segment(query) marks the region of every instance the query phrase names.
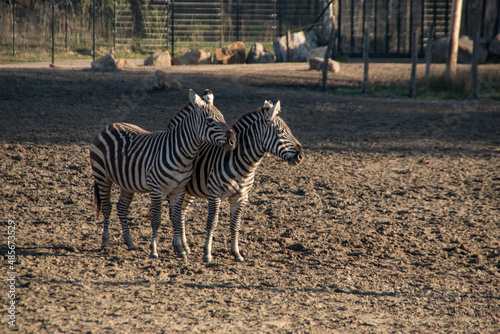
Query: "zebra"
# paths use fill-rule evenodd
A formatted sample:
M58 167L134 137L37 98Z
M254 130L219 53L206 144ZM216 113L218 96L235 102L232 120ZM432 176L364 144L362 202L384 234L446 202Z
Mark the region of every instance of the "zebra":
M285 160L291 165L299 165L304 158L301 144L292 134L288 126L278 115L281 109L279 100L273 107L272 102L265 101L263 106L238 118L231 126L236 134L236 148L230 152L209 144L203 144L198 155L194 161L193 174L187 185L181 213L182 228L185 227L185 219L188 208L196 198L208 198L209 204L209 211L206 226L206 239L203 262L212 262L212 244L214 232L218 223L221 201L228 197L230 206L231 249L236 261L244 262L244 258L240 254L238 242L241 217L244 208L248 202L248 195L253 185L256 170L266 153L270 152ZM183 248L189 249L187 242Z
M168 123L167 130L153 133L144 130L137 126L125 123L113 123L93 138L90 150L91 167L94 178L94 198L97 216L102 211L104 218L101 250L109 245L109 217L111 212L110 193L112 184L116 183L121 190L117 208L124 241L129 250L137 249L132 239L127 221L128 209L135 193L150 193L152 218L151 217L152 237L150 258L157 258L157 235L161 220L161 200L167 195L170 200L170 214L174 231L173 245L181 257L186 257L186 252L183 247L185 236L182 232L181 208L186 185L190 178L193 170L193 161L203 143L209 142L224 150L233 150L236 142L234 131L227 125L221 112L211 104L204 102L193 90L189 90L190 103L179 111Z

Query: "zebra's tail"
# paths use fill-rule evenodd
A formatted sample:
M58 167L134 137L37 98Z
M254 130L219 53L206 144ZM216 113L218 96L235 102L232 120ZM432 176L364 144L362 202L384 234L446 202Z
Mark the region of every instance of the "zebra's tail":
M94 202L96 213L96 218L99 218L99 215L101 211L101 205L102 205L99 188L96 182L94 182Z

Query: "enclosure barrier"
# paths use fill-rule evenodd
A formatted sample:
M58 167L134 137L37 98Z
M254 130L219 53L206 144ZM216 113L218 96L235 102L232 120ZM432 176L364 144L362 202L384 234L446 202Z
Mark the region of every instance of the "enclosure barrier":
M320 25L322 20L316 21L328 2L321 0L254 0L250 1L230 0L144 0L137 1L117 0L110 2L55 0L44 2L34 2L33 8L19 8L14 0L10 4L0 3L0 22L5 28L0 33L0 41L6 51L11 43L14 57L19 49L46 48L48 39L54 52L74 51L92 54L99 48L113 49L126 47L143 50L148 49L170 49L174 54L176 49L185 48L217 47L234 41L270 43L276 38L284 35L287 30L296 31L309 29L313 24ZM368 30L370 39L367 49L370 57L411 57L411 32L419 30L418 43L419 57L425 54L426 42L430 26L434 27L433 38L438 38L448 33L449 20L452 0L334 0L335 27L339 30L333 53L351 56L361 56L363 47L363 31ZM464 35L471 30L472 23L466 23L463 28ZM470 21L464 9L464 22ZM484 34L490 33L488 29L483 29Z

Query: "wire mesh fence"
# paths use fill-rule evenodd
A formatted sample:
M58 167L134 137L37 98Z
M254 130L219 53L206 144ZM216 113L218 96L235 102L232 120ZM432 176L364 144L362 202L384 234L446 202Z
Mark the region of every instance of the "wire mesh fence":
M48 0L16 3L16 0L0 3L0 34L1 56L6 57L19 53L58 54L73 53L87 55L106 53L113 49L127 48L142 53L157 49L166 49L174 53L178 50L201 48L213 48L236 41L269 43L289 31L295 32L324 24L321 18L324 7L331 1L319 0L135 0ZM412 31L419 30L418 43L420 55L424 55L429 27L434 26L433 39L447 34L452 1L447 0L336 0L332 11L338 33L335 49L336 53L351 56L361 56L364 30L368 30L370 38L368 49L370 56L409 57ZM464 24L462 33L467 34L468 25ZM498 21L498 12L489 15ZM467 9L462 20L467 23Z

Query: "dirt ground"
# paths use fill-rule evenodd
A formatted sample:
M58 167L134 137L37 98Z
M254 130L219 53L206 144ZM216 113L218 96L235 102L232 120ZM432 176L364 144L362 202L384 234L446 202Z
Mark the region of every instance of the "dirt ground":
M365 333L489 333L500 332L500 103L492 100L466 101L415 99L393 96L334 95L320 92L321 73L308 71L306 63L288 64L173 67L167 70L185 86L181 91L152 91L152 69L132 69L111 73L91 73L78 68L31 68L5 67L0 69L0 190L2 278L15 269L15 298L8 297L11 286L4 282L0 296L3 311L15 301L15 327L9 325L8 312L1 312L0 332L16 330L22 333ZM229 122L261 105L265 99L281 100L284 119L305 149L305 162L294 168L270 154L260 167L241 228L240 248L247 262L235 263L230 252L227 202L223 206L222 220L214 241L214 264L207 265L202 262L207 201L197 200L188 218L188 236L193 252L186 263L176 257L171 246L172 227L166 218L161 228L160 259L149 259L150 226L142 221L149 205L148 195L136 196L130 212L132 232L139 250L129 252L122 243L119 223L114 210L111 227L112 240L107 251L100 251L102 227L94 212L88 151L92 135L111 122L121 121L136 124L148 130L162 130L173 113L188 102L188 87L201 94L206 87L215 93L215 103ZM358 87L363 74L361 64L343 64L342 73L329 76L329 86ZM371 64L370 77L391 81L409 78L408 64ZM11 269L7 254L8 219L15 223L15 261Z

